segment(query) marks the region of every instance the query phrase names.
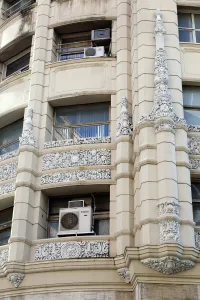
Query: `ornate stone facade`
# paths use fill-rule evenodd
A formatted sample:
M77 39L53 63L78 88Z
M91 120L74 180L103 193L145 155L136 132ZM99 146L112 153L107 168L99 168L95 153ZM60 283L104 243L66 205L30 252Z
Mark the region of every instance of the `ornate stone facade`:
M6 180L12 178L16 177L17 165L18 163L15 161L16 162L12 162L8 164L0 166L0 181Z
M200 252L200 232L199 231L195 231L195 246Z
M33 134L33 110L32 108L28 108L27 114L24 121L22 136L19 138L20 142L20 146L22 146L27 145L36 147L36 142L35 138Z
M198 137L188 137L188 143L189 153L192 154L196 155L200 154L200 138Z
M156 49L155 66L154 70L155 74L154 81L155 86L154 99L152 110L148 116L142 116L140 119L139 124L143 123L148 122L156 121L158 119L167 118L171 119L175 123L180 123L185 126L187 126L185 120L178 117L174 111L172 101L172 97L168 87L168 70L167 61L164 43L164 39L163 34L164 36L165 30L163 25L162 16L160 10L157 10L156 17L155 33L156 39ZM167 130L172 131L173 127L168 125L162 125L162 127L156 125L156 130Z
M4 264L4 263L8 261L8 251L6 248L5 250L1 250L0 253L0 266Z
M35 256L35 260L54 260L61 259L84 258L109 257L109 242L107 241L84 241L78 242L74 242L52 243L39 245L36 247Z
M121 106L121 110L119 118L117 124L117 131L116 136L118 137L122 135L127 135L131 136L133 133L133 129L132 118L128 111L128 102L126 98L124 97L122 97Z
M0 195L5 194L11 192L15 190L15 182L11 182L4 184L0 184Z
M190 159L189 162L191 164L191 168L193 169L197 169L200 168L200 160Z
M159 203L158 205L159 213L160 216L164 214L174 214L178 216L179 216L179 206L180 206L177 202L173 201L167 201L163 203Z
M16 151L13 151L6 153L2 155L0 155L0 162L10 158L14 157L18 155L18 150L14 150Z
M96 180L111 179L111 170L107 169L101 169L97 170L85 170L79 171L81 170L65 172L61 173L54 173L43 175L41 177L41 184L49 184L63 182L67 182L85 180Z
M62 147L74 145L91 144L107 143L111 143L111 137L107 136L109 137L96 137L88 138L72 139L56 141L53 141L44 143L44 149L46 149L58 147Z
M188 131L193 132L200 132L200 126L198 125L188 125Z
M163 243L180 243L180 225L177 221L165 220L163 221L161 221L159 225L160 225L160 242Z
M165 123L156 124L155 127L155 131L156 133L164 131L172 132L174 135L175 131L175 126L174 124L165 122Z
M128 268L121 268L117 270L118 273L127 284L130 283L131 279L130 281L130 272Z
M168 257L158 258L160 259L154 258L149 258L142 260L142 263L152 269L165 274L172 274L180 272L185 271L194 267L194 262L193 262L189 260L181 260L176 257L172 256L166 256Z
M43 170L47 170L60 168L64 168L77 166L102 165L110 165L111 163L111 150L105 149L92 149L90 150L77 150L66 152L59 152L55 153L47 154L43 156Z
M15 288L19 287L19 286L22 282L25 276L24 274L20 273L9 273L7 277L8 279Z

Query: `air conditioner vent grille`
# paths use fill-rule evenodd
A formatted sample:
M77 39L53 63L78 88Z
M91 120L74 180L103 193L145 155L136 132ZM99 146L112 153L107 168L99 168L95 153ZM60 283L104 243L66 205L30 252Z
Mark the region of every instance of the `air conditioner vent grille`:
M78 220L79 222L78 216L74 213L73 213L69 212L71 213L67 213L62 216L61 220L61 224L64 229L69 230L76 229L78 225Z
M96 54L96 49L93 47L89 47L91 48L87 48L85 52L85 55L88 56L95 56Z

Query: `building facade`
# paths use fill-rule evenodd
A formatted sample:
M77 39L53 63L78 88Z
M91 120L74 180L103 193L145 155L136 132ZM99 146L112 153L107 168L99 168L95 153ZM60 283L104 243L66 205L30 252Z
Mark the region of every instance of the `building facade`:
M50 299L65 300L132 300L200 300L200 110L200 2L195 0L39 0L0 0L0 27L0 300L45 300Z

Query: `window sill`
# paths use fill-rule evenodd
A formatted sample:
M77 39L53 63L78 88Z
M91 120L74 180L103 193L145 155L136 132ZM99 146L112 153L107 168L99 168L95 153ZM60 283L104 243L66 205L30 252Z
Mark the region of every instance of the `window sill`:
M26 71L19 74L12 75L7 78L3 79L1 83L0 84L0 88L14 81L22 78L25 77L31 73L31 70L30 69Z

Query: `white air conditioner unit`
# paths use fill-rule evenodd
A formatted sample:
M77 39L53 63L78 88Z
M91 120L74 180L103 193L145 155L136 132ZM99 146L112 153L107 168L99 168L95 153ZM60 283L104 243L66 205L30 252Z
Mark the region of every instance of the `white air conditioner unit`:
M72 208L60 209L59 217L59 221L58 236L74 235L78 235L92 233L91 229L92 225L92 209L89 205L88 207L82 207Z
M91 57L103 57L105 55L104 46L99 46L101 47L92 47L84 48L84 58Z

